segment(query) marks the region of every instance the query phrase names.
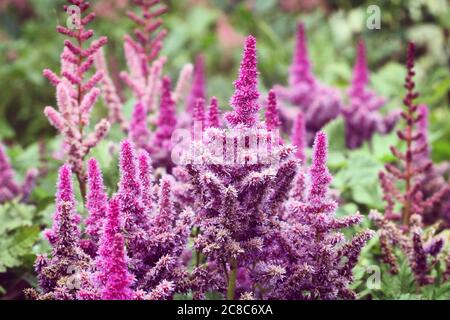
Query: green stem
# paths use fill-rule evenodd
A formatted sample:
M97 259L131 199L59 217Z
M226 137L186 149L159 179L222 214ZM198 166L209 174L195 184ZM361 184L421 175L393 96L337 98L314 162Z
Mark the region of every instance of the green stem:
M232 258L230 262L230 268L231 268L229 276L227 294L227 300L233 300L236 298L234 297L236 284L237 274L237 263L236 259Z

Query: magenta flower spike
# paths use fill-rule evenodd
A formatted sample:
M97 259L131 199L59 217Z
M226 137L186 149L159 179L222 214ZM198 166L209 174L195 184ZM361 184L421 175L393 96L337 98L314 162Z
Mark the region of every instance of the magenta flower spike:
M87 173L88 181L88 189L86 205L89 215L86 221L86 232L90 237L96 248L101 235L106 214L108 207L108 198L106 193L101 170L96 159L89 159Z
M364 40L360 39L358 43L357 50L356 59L353 71L352 88L352 92L356 92L364 89L369 82L369 72L367 64L366 49Z
M219 128L221 127L220 120L220 114L219 109L218 102L217 98L213 96L211 99L207 117L207 127L212 128Z
M129 140L125 140L121 143L120 156L120 179L118 196L120 200L121 209L125 222L125 229L129 232L138 228L147 229L149 225L149 216L147 211L143 204L142 197L142 186L139 177L138 165L135 148Z
M201 130L204 130L205 126L206 119L205 110L205 100L201 98L198 98L194 106L193 113L193 114L194 125L200 126Z
M139 177L142 187L142 201L145 208L150 212L153 206L153 182L152 177L153 173L152 169L152 165L150 157L146 151L142 150L138 155Z
M144 149L148 146L150 138L150 131L148 127L147 114L146 108L142 102L137 102L134 108L131 121L129 127L129 137L139 149Z
M203 55L197 55L196 60L194 68L194 72L191 90L189 95L187 99L187 103L186 108L187 112L191 114L193 113L198 99L206 100L205 76L205 64Z
M225 117L231 127L242 125L248 127L252 127L257 123L259 107L258 100L259 96L258 87L257 53L256 50L256 39L250 35L246 40L243 56L240 67L238 80L234 82L235 92L230 102L234 109L234 111L227 113Z
M133 282L133 277L129 274L127 264L127 259L124 236L122 234L122 226L120 205L118 197L113 197L110 201L103 234L100 243L97 260L98 278L101 285L101 299L108 300L132 300L134 296L131 286Z
M7 201L12 199L18 195L20 191L19 187L14 180L15 173L14 172L3 146L0 143L0 181L2 181L0 188L0 203Z
M159 117L157 121L157 130L155 133L155 139L154 144L159 147L167 145L170 141L172 134L175 129L177 123L175 105L171 95L171 81L169 77L165 76L162 82L162 92L161 96Z
M366 50L364 42L362 38L358 43L351 87L348 89L349 105L341 110L345 123L345 130L346 144L349 149L355 149L360 147L366 141L370 141L375 133L386 134L392 131L400 116L400 111L396 110L391 111L388 115L384 116L378 111L386 104L386 99L378 95L373 91L368 89L369 81L369 70L367 64Z
M305 150L307 141L306 134L306 129L304 116L302 112L300 111L295 119L292 131L291 139L292 143L297 148L295 154L297 158L302 162L302 166L306 166L306 159Z
M304 23L300 22L297 27L296 40L296 45L295 49L292 63L290 69L290 73L289 82L292 87L300 83L307 83L313 85L315 81L308 55L307 40L307 36L306 38Z
M268 95L267 102L267 109L265 115L266 130L271 131L277 130L280 127L281 123L279 119L279 112L277 104L276 93L272 90L270 90Z
M81 218L75 212L75 201L73 192L72 177L72 171L68 165L63 165L59 171L59 179L57 187L56 206L56 211L54 215L53 236L54 249L53 254L54 256L67 255L73 254L74 248L78 245L80 237L80 232L77 225Z
M327 135L323 132L319 132L316 136L313 148L312 164L309 170L309 172L311 179L311 185L309 197L309 201L315 201L316 199L325 198L327 194L329 184L331 183L332 178L328 171L327 162L328 144Z
M162 178L161 182L159 200L159 211L156 216L154 220L154 226L161 232L170 230L175 220L175 215L173 206L172 193L172 183L168 176Z

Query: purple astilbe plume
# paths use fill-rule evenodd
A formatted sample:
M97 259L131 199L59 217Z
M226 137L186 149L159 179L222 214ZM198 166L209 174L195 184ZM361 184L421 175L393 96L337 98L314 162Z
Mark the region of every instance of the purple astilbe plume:
M277 100L275 92L272 90L270 90L268 95L267 102L267 107L265 115L265 119L266 129L269 131L274 131L278 130L281 124L279 117L279 112L277 104Z
M103 233L100 242L96 264L98 272L98 281L100 285L99 289L101 298L105 300L130 300L134 298L134 293L131 287L134 280L133 276L129 273L127 265L127 257L125 247L125 240L122 234L123 231L120 207L118 197L114 197L110 200Z
M392 274L397 274L399 270L398 256L397 251L393 249L398 247L408 260L410 266L415 276L417 285L421 286L433 283L436 280L432 270L440 258L439 254L444 250L444 238L435 235L436 229L432 227L431 231L424 232L421 215L413 214L410 218L410 227L408 231L400 225L388 219L379 212L373 211L368 215L378 228L378 232L380 239L382 261L388 265L389 269Z
M225 117L229 124L234 127L240 125L251 127L257 123L258 119L259 104L258 103L259 94L258 89L258 73L257 66L256 39L252 36L248 36L246 40L243 56L240 67L238 80L234 82L235 91L230 103L234 110L226 114Z
M450 191L450 187L447 183L441 189L430 195L424 193L422 189L426 175L432 167L432 163L429 157L424 157L429 147L426 137L427 132L416 128L426 114L418 112L418 106L414 101L419 95L415 90L415 84L413 78L415 74L414 67L414 59L415 45L411 42L408 47L407 64L407 73L405 82L405 86L407 93L403 101L406 108L401 114L406 123L406 125L403 131L397 131L398 138L406 144L406 150L403 152L395 147L391 147L392 154L398 159L399 165L389 164L385 166L386 171L380 172L380 180L384 195L383 198L386 202L385 214L388 219L401 219L402 224L406 226L409 225L409 219L414 214L422 215L425 211L430 209L442 200L443 196ZM396 213L396 203L400 204L401 211ZM402 184L402 189L397 185Z
M34 188L38 172L36 169L30 169L26 174L24 181L22 185L17 184L15 180L15 175L16 175L8 158L5 150L2 144L0 144L0 179L1 183L0 188L0 204L18 197L22 201L26 201Z
M199 127L202 131L205 127L206 121L205 106L205 102L206 101L201 98L199 98L196 102L193 108L193 122L194 120L193 126L195 127Z
M129 138L133 141L137 148L146 150L150 141L151 133L149 129L148 124L147 112L145 107L143 103L137 102L134 107L130 123L129 130Z
M108 134L110 123L105 119L101 120L95 127L94 131L87 135L85 130L89 126L90 114L101 92L96 86L102 80L103 74L100 70L91 77L87 79L87 73L91 68L94 62L94 57L107 42L107 37L101 37L87 45L88 40L93 37L93 31L86 27L95 18L95 14L91 12L83 17L78 17L72 11L71 6L65 6L65 10L71 17L74 28L58 26L56 31L74 40L64 40L65 47L61 57L61 71L59 76L49 69L45 69L43 74L56 88L58 111L51 107L46 107L44 112L49 121L63 136L68 161L73 171L77 176L83 198L86 193L86 176L84 164L84 160L94 146ZM82 0L68 0L69 4L77 6L83 15L89 8L90 4Z
M256 266L253 276L260 289L255 295L261 297L267 292L265 298L280 299L344 299L355 298L355 293L348 287L353 280L352 271L358 260L361 249L372 236L372 232L368 230L363 231L348 241L340 230L360 223L362 217L358 214L339 219L335 217L337 204L329 195L329 185L332 178L328 171L326 164L327 154L327 138L325 133L319 132L316 137L314 145L312 164L308 172L309 183L304 199L291 199L286 206L287 216L280 222L280 226L273 231L268 254L269 259Z
M349 101L349 106L341 110L345 121L345 130L346 144L349 149L355 149L359 147L366 141L370 141L375 132L383 134L389 133L394 127L400 116L400 112L395 110L384 117L378 111L385 105L386 101L383 97L378 96L374 91L367 89L369 82L369 72L367 64L365 42L361 39L358 43L356 58L353 74L353 78L351 86L348 91Z
M218 103L218 101L216 97L212 97L210 103L209 110L208 108L207 121L206 126L209 128L220 128L221 126L220 117L220 113Z
M157 128L153 135L151 145L148 150L153 160L155 167L162 166L171 168L172 162L170 156L172 145L171 139L173 133L176 128L177 122L175 105L171 91L171 81L169 77L165 76L162 82L162 87L159 114L156 124Z
M88 162L88 170L87 172L88 188L86 203L86 207L89 214L85 222L86 228L86 233L89 237L89 248L91 256L95 255L96 251L102 231L103 226L108 208L108 197L106 193L101 170L96 159L90 159Z
M51 259L45 256L38 256L35 263L35 267L42 292L41 294L30 291L30 295L40 299L75 299L76 291L79 289L77 277L89 268L90 264L90 258L83 251L80 247L80 232L78 228L80 217L75 211L75 203L72 184L72 173L69 165L63 165L59 171L59 178L57 188L55 212L53 218L53 227L45 232L45 234L52 247Z
M297 148L295 154L298 159L302 162L302 166L306 164L306 157L305 152L307 140L306 142L306 129L304 116L302 112L299 112L296 117L293 127L291 137L291 141L293 145Z
M193 77L192 82L191 90L189 95L186 101L186 112L193 114L195 106L199 98L200 99L206 100L205 76L205 64L203 55L198 55L196 58Z
M196 197L196 225L199 231L195 241L195 249L197 253L196 268L193 273L194 295L198 297L212 288L227 295L227 299L234 299L241 291L248 289L246 285L240 282L252 269L256 262L264 258L265 237L273 226L272 221L276 216L288 194L297 169L297 160L293 159L293 147L275 144L268 154L267 141L271 134L264 128L258 129L257 124L258 100L257 81L256 50L254 37L248 36L238 80L235 84L236 91L231 102L235 110L227 114L229 129L209 128L205 130L202 139L193 142L190 150L181 159L190 177L192 191ZM200 280L205 271L209 274L209 281Z
M304 113L307 132L307 140L309 144L312 144L315 134L326 124L330 121L339 116L342 105L341 97L338 90L327 86L323 84L314 76L308 56L306 38L304 27L304 23L298 23L297 34L296 47L289 73L289 87L274 86L274 89L281 102L281 111L282 121L285 122L284 127L289 130L299 109Z
M450 168L446 168L446 163L436 165L434 163L424 172L421 184L421 190L425 198L429 198L436 194L444 193L441 197L441 201L437 200L432 206L425 209L423 213L423 219L426 224L431 224L440 219L446 222L447 225L450 225L450 182L445 180L445 175L450 176ZM422 104L418 106L418 112L420 119L417 125L417 131L420 135L417 140L417 144L426 146L421 152L417 154L415 161L419 163L426 163L430 161L431 157L431 148L428 139L428 115L429 113L427 105Z

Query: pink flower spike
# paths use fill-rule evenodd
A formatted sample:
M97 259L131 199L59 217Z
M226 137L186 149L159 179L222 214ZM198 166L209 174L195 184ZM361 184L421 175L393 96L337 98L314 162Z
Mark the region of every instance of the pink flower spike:
M139 154L138 159L139 173L139 177L142 187L142 201L145 208L150 212L152 208L153 204L153 199L152 201L153 196L152 165L150 157L146 151L142 150Z
M230 103L233 107L234 111L227 113L225 117L229 124L233 127L239 125L243 125L247 127L253 127L256 123L259 109L258 98L259 98L258 85L257 55L256 48L256 39L250 35L246 40L244 52L240 67L238 80L234 82L235 92Z
M194 68L194 72L191 90L189 96L187 100L187 104L186 109L188 113L192 113L199 98L200 99L206 100L205 86L204 57L201 55L197 55L196 62Z
M315 81L308 55L307 40L305 33L304 23L299 23L297 28L296 41L296 45L292 63L290 69L290 76L289 81L291 86L301 83L307 83L313 85Z
M219 111L218 102L217 98L213 96L211 99L210 106L208 112L207 127L214 128L220 128L221 126L219 116Z
M137 168L135 150L133 145L129 140L125 140L121 143L120 152L120 167L121 177L119 187L119 193L124 194L133 194L139 197L141 193L140 186L137 176Z
M313 151L312 164L309 170L309 172L311 179L311 186L309 196L309 200L313 201L316 199L321 199L326 197L328 189L328 187L331 182L332 177L329 173L327 165L328 141L327 136L324 132L320 131L316 135L313 147Z
M305 150L307 141L306 134L306 126L304 116L301 110L297 115L294 124L291 137L292 143L297 148L295 154L297 159L301 160L303 166L307 165L306 164L306 159Z
M361 38L358 43L356 58L353 73L352 87L356 90L363 90L366 85L368 84L369 80L366 52L365 42Z
M271 131L277 130L280 127L281 123L279 117L279 112L277 104L276 95L274 91L270 90L267 101L267 109L265 115L266 130Z
M145 107L143 103L139 101L135 105L129 127L129 135L130 139L134 142L137 147L145 149L148 146L150 137L150 131L148 127L147 113Z
M93 88L90 92L85 95L82 101L80 106L81 120L84 126L88 125L90 117L91 111L93 107L97 101L101 91L97 88Z
M155 139L154 143L158 146L162 146L165 141L170 141L172 134L176 127L176 122L177 124L175 105L171 95L171 81L169 77L165 76L162 80L162 89L160 105L160 109L159 116L157 122L158 129L155 133Z
M91 158L88 162L87 178L88 182L88 190L86 202L86 205L89 215L86 221L86 232L97 245L102 231L104 221L108 207L108 200L103 181L102 173L96 160Z
M161 179L160 193L159 198L159 211L154 221L156 227L162 232L170 229L174 222L175 216L172 199L172 182L169 177L166 176Z
M101 292L101 298L105 300L130 300L134 298L133 292L130 288L133 282L133 277L129 274L127 264L127 256L125 248L125 242L124 237L121 232L122 226L120 207L118 197L113 197L110 201L104 229L98 253L97 264L99 271L98 277L102 285Z
M52 126L53 126L58 130L61 132L63 132L64 128L64 120L59 112L58 112L52 107L48 106L44 109L44 113L47 118Z
M200 98L196 101L193 112L193 117L194 123L199 123L197 124L201 125L201 129L203 130L205 126L205 100L201 98Z

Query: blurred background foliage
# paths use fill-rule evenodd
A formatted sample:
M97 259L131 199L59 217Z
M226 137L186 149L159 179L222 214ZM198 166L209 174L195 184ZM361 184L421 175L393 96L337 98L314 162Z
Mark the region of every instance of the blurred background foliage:
M390 100L386 109L401 107L403 95L404 65L407 41L413 40L418 44L417 83L421 94L419 101L429 105L433 159L438 162L450 159L450 6L447 0L385 0L376 2L381 10L381 30L370 30L366 27L367 9L374 1L339 0L249 0L245 1L201 0L164 0L169 7L164 24L170 33L164 44L163 54L169 57L165 72L175 79L183 65L194 60L197 54L203 54L206 61L208 94L218 96L222 108L228 108L228 100L232 93L244 39L247 34L254 34L258 41L260 88L264 94L275 84L285 84L294 45L294 36L297 22L305 21L309 43L310 57L315 73L324 82L345 91L351 80L356 41L361 37L366 40L372 87ZM63 46L63 37L56 33L55 27L67 18L61 10L64 0L0 0L0 138L8 147L8 154L20 177L31 166L39 166L46 171L33 193L32 205L9 203L0 206L0 262L0 295L9 298L20 296L22 289L35 281L32 275L33 253L45 251L48 245L43 241L38 241L38 231L48 225L53 211L53 200L58 162L52 158L52 151L59 149L60 140L43 114L44 106L55 105L54 89L41 74L44 68L59 70L59 56ZM353 213L358 209L366 214L370 208L384 209L377 176L384 162L392 160L388 146L396 143L395 135L375 136L371 144L350 152L345 149L342 119L328 124L326 130L330 135L330 167L334 174L333 187L341 194L342 204L339 214ZM106 35L109 39L106 54L113 76L124 68L122 41L124 34L132 32L133 25L124 14L130 7L129 0L91 0L98 17L93 25L96 35ZM106 183L113 192L118 175L113 143L104 140L93 152L104 170ZM94 111L97 118L105 115L106 109L99 103ZM113 130L110 137L118 141L120 133ZM124 98L131 96L126 92L121 92Z

